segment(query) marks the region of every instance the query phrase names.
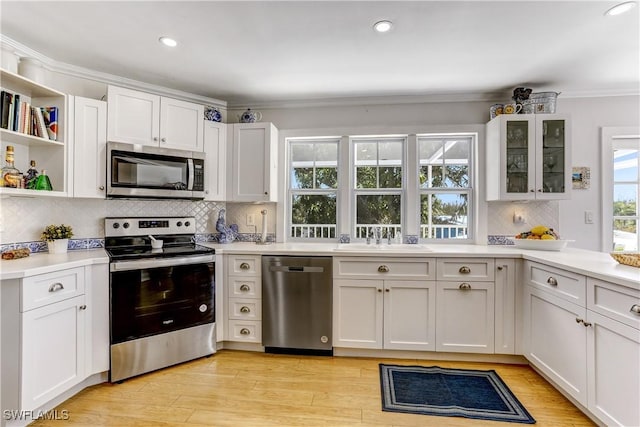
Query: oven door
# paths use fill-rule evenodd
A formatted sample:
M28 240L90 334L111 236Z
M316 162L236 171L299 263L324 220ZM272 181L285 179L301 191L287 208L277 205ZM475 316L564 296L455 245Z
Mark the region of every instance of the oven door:
M110 288L111 345L172 331L215 322L215 264L211 255L179 258L161 258L157 260L124 261L111 263Z
M204 159L194 158L194 153L187 151L161 149L150 147L143 147L137 150L131 144L113 143L108 143L107 190L107 197L140 197L163 198L182 198L187 199L202 198L204 194Z

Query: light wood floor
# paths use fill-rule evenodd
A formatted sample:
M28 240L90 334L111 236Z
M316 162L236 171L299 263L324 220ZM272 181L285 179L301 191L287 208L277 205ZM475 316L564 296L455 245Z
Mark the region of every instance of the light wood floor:
M432 361L407 359L386 359L276 355L239 351L223 350L212 356L137 377L120 384L101 384L87 389L60 405L58 411L67 410L71 419L65 421L36 421L33 426L189 426L327 426L478 426L492 425L498 427L508 425L503 422L482 421L458 418L382 412L378 363L450 367L469 369L494 369L536 420L538 427L593 426L592 422L528 366L479 363Z

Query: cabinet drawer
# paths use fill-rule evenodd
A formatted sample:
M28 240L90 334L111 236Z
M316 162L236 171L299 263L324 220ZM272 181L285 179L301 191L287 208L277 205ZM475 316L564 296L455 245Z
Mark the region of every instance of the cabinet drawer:
M84 267L80 267L29 277L22 279L21 306L22 312L84 294L85 288L84 271Z
M227 283L228 289L228 296L232 298L234 297L247 298L261 298L261 283L259 278L251 277L247 278L241 277L230 276Z
M455 259L438 259L437 264L437 280L461 280L466 281L470 280L479 281L494 281L495 263L494 259L472 258L457 258Z
M568 301L578 304L584 308L586 305L586 277L581 275L560 269L527 261L525 264L524 276L526 281L535 287L549 291Z
M232 319L261 320L261 300L247 299L229 298L229 318Z
M240 320L229 320L228 325L228 335L230 341L237 341L261 343L261 330L262 326L260 321Z
M243 255L229 255L227 264L228 268L228 274L231 275L254 276L260 276L261 272L261 256Z
M334 272L334 276L344 278L364 278L389 279L435 280L435 260L422 258L392 258L334 257L333 268Z
M592 278L587 278L587 308L608 317L626 324L632 327L640 329L640 290L630 288Z

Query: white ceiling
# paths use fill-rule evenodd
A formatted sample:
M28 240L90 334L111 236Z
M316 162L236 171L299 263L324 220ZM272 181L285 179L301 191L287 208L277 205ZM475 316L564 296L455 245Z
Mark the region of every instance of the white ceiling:
M231 107L287 101L390 96L486 96L509 93L517 86L532 87L536 92L550 90L572 96L640 93L640 6L625 15L609 17L603 13L617 1L385 1L193 1L45 2L1 0L1 34L57 61L187 92L228 101ZM384 35L373 33L372 24L382 18L394 21L394 30ZM172 36L180 44L173 50L156 42L161 35Z

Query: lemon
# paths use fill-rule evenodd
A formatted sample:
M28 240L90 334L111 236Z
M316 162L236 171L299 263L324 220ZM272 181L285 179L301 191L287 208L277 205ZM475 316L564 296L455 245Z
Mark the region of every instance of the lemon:
M540 236L546 233L549 229L548 227L541 225L537 225L531 229L531 233L535 235Z
M541 240L556 240L556 239L553 235L549 234L544 234L541 236Z

